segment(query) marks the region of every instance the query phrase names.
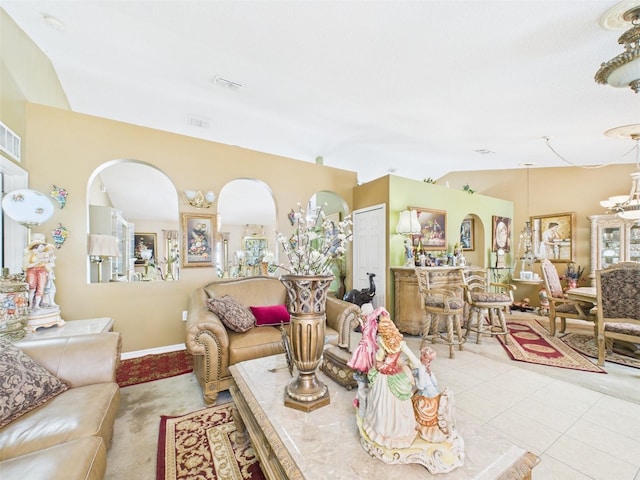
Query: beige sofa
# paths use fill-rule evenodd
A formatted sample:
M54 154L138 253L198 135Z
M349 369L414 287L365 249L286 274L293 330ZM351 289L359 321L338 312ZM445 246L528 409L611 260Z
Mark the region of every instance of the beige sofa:
M286 291L280 280L274 277L259 276L239 279L225 280L213 282L192 292L188 304L186 348L194 357L194 372L203 390L204 399L207 404L214 403L219 392L227 389L234 383L228 366L247 360L283 353L282 339L279 326L266 326L254 327L243 333L234 332L226 327L218 316L208 309L207 300L213 297L232 296L246 307L279 305L286 304ZM350 332L355 328L360 309L355 305L329 296L326 306L326 343L345 347L349 345Z
M16 346L51 373L68 384L70 388L30 411L15 419L0 429L0 477L4 480L72 480L77 479L98 480L103 478L106 470L106 451L112 439L114 423L119 403L119 388L116 382L116 369L120 359L121 338L118 332L110 332L61 338L52 338L17 342Z

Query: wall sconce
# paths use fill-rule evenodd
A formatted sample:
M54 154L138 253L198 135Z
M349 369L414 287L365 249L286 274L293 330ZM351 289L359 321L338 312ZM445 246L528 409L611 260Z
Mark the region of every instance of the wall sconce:
M117 257L121 254L120 253L118 245L118 241L116 237L111 235L90 234L88 240L88 254L92 263L98 264L98 283L102 283L103 272L102 269L102 264L106 258Z
M215 200L216 196L213 191L208 191L204 194L199 189L198 191L192 190L185 190L185 194L188 200L190 205L197 208L209 208L213 202Z

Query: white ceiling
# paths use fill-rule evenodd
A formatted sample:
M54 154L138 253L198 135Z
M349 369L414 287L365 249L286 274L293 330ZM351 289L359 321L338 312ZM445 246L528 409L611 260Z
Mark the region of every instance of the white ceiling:
M48 56L75 111L313 162L321 155L325 165L357 171L359 181L365 182L389 173L415 179L438 178L450 171L517 168L528 162L541 167L635 162L631 141L603 135L607 129L640 122L640 96L630 90L597 85L593 78L600 64L623 51L616 41L623 30L607 30L600 25L600 17L618 2L610 1L196 1L0 1L0 5ZM209 122L208 128L193 127L187 123L192 114ZM243 85L239 88L227 87L213 80L220 77ZM61 22L57 29L43 19L47 14ZM639 4L640 0L626 0L626 6ZM545 136L564 161L548 147Z

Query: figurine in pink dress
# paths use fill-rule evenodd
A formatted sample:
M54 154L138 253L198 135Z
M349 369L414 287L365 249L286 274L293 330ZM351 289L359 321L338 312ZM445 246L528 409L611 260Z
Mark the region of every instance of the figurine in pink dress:
M367 373L375 363L375 356L377 349L376 337L378 329L377 319L381 312L387 312L382 306L373 311L369 303L362 307L363 314L360 320L362 336L352 355L351 359L346 363L349 367L359 372Z
M370 369L368 374L369 390L362 426L365 433L371 440L381 446L389 449L406 448L412 444L417 434L416 425L411 397L413 392L414 378L410 368L404 361L401 356L404 345L403 337L389 316L385 309L380 316L378 323L378 337L379 347L376 354L374 367Z

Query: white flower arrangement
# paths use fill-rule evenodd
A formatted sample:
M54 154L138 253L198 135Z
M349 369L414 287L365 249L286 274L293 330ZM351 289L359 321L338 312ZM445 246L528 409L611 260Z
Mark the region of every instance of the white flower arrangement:
M299 202L297 212L292 209L288 216L293 228L292 234L288 237L277 231L277 239L289 261L289 266L278 266L293 275L333 275L332 268L336 261L345 256L347 244L352 238L351 227L352 223L350 215L337 224L331 220L327 219L322 206L316 215L308 216Z

